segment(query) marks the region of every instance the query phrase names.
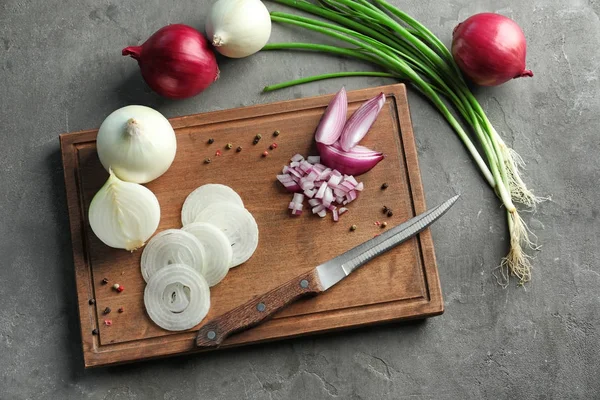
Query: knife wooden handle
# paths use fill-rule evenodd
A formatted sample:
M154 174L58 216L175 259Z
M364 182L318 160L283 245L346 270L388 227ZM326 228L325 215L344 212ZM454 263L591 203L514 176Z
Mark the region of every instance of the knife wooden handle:
M292 302L302 297L317 294L323 290L315 269L302 274L262 295L258 296L247 302L210 321L199 330L196 340L197 347L209 348L218 346L230 335L259 324Z

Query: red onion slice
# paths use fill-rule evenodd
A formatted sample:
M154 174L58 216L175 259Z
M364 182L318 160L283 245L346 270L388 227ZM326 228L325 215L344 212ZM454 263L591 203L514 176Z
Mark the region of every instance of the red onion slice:
M385 102L385 95L382 93L367 101L356 110L346 123L342 132L340 140L340 145L344 151L349 151L362 140L370 128L377 118Z
M317 148L321 156L322 162L329 167L337 170L345 174L352 175L360 175L370 170L381 161L384 157L382 153L374 151L366 152L356 152L352 151L346 152L339 150L334 146L328 146L321 143L317 143Z
M315 133L315 140L320 143L329 144L336 142L342 133L345 124L347 113L347 96L344 86L332 99L328 105L320 121Z

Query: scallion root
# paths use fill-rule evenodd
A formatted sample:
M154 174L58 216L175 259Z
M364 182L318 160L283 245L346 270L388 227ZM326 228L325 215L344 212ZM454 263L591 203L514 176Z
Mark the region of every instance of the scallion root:
M530 231L517 210L511 213L507 213L510 237L510 249L508 253L502 260L498 268L501 276L497 278L499 283L505 287L509 284L510 276L516 276L519 280L519 284L522 285L531 280L531 271L532 267L531 262L532 256L526 253L525 249L536 250L539 248L530 238Z
M491 127L493 134L496 138L504 160L504 164L507 174L509 190L513 201L524 205L534 210L539 203L548 200L548 198L536 196L533 192L529 190L522 179L520 170L525 168L525 163L522 157L514 150L506 145L506 144L501 137L493 127Z

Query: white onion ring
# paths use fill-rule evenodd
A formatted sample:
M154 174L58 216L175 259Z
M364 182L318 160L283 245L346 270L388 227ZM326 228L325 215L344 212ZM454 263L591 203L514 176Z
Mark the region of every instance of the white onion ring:
M259 234L258 227L254 218L251 213L244 208L230 203L215 203L208 206L198 214L196 221L211 223L221 230L229 239L233 252L232 268L246 262L253 254L257 247Z
M232 203L243 208L244 206L242 199L234 190L227 186L220 184L207 184L197 188L191 193L188 196L184 202L182 209L182 225L184 226L194 222L200 222L197 218L198 214L208 206L215 203Z
M219 228L212 224L201 222L196 222L185 226L181 229L193 235L202 243L204 250L204 261L205 266L203 275L211 287L219 283L227 274L233 259L233 253L229 239Z
M143 277L146 282L159 270L171 264L185 264L195 269L198 273L203 274L205 267L204 254L205 252L202 243L193 235L187 232L177 229L168 229L157 234L147 244L142 254L141 261L141 272Z
M147 313L151 320L163 329L171 331L180 331L189 329L200 323L208 313L210 306L210 289L205 279L195 270L187 265L179 264L173 264L159 270L150 278L144 292L144 302ZM181 291L187 297L177 304L177 298ZM175 299L171 296L176 292Z

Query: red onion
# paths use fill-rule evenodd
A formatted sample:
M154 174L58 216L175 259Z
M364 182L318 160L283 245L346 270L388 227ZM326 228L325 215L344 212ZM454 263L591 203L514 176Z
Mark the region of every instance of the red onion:
M345 151L349 151L361 141L377 118L385 102L386 98L384 94L381 93L362 104L352 115L345 124L339 141L341 148ZM330 144L324 142L321 143Z
M201 33L189 26L181 24L174 24L163 27L156 32L141 46L130 46L122 50L122 55L130 56L138 61L144 80L154 91L163 96L171 98L187 98L197 95L213 83L219 76L219 71L215 56L204 37Z
M514 21L507 17L492 13L481 13L470 17L455 28L453 33L452 50L453 57L463 72L476 84L484 86L497 86L514 78L534 76L532 71L525 69L526 53L526 41L523 31Z
M315 141L329 145L336 142L342 133L346 119L347 109L348 104L346 92L344 86L343 88L332 98L321 119L315 133Z
M370 170L381 161L384 157L383 153L370 150L363 146L356 146L348 152L344 151L336 144L329 146L322 143L317 143L317 147L323 164L329 167L337 170L344 174L353 175L360 175Z

